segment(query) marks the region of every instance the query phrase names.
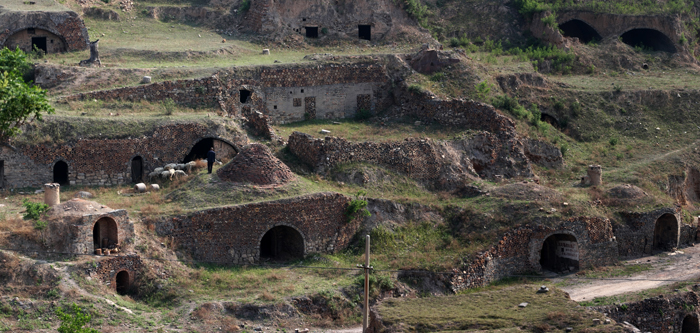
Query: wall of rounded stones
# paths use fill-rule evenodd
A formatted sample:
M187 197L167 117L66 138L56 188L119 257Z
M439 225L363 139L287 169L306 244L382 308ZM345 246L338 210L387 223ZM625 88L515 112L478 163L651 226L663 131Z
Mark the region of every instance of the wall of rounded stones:
M686 332L686 330L681 330L684 319L689 316L697 318L700 314L698 310L700 307L700 298L694 290L689 292L667 296L661 295L657 297L645 299L638 302L629 302L622 305L617 304L608 306L592 307L592 309L605 314L619 323L628 322L644 332L665 333ZM695 332L699 328L695 325Z
M250 264L260 262L260 242L265 233L276 226L288 226L298 231L304 240L304 254L317 252L330 253L346 247L361 225L359 221L347 222L344 213L350 199L342 194L334 193L319 193L289 199L209 209L184 216L168 217L147 221L153 224L158 235L172 237L179 246L187 251L197 260L227 264Z
M69 168L69 180L71 185L116 185L130 182L131 160L136 156L142 156L145 174L155 168L168 163L180 163L198 141L204 138L215 138L230 143L235 147L247 145L248 140L245 135L238 133L228 133L223 126L209 126L199 123L182 123L157 127L151 135L137 138L111 139L78 139L61 144L19 145L13 148L4 146L0 151L0 160L4 161L4 167L6 186L13 187L39 186L44 183L53 182L53 167L56 162L63 161L67 163Z
M139 255L128 255L126 256L106 257L102 257L96 262L95 266L88 266L86 273L89 276L103 282L104 284L109 285L111 289L116 289L116 275L120 272L124 271L128 272L129 278L129 285L133 286L137 274L140 274L143 267L143 263Z

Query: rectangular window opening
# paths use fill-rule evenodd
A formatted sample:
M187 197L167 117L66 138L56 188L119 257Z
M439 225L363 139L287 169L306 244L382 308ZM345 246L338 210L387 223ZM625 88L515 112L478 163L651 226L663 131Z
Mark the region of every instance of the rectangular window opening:
M318 38L318 27L314 27L309 26L305 27L306 33L306 37L311 38Z
M251 91L242 89L242 90L239 91L240 95L240 102L243 103L248 103L252 94L252 92Z
M358 31L359 39L363 39L366 40L371 41L371 25L358 25Z

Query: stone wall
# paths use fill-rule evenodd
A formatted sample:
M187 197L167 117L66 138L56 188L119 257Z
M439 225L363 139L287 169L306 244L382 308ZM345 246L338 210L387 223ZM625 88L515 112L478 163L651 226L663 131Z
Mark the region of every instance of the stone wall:
M288 145L290 152L296 155L305 163L314 168L316 172L324 173L340 164L354 162L367 162L379 165L396 172L404 174L432 189L453 190L462 188L475 179L477 175L473 168L470 160L463 151L459 151L453 148L450 143L435 141L428 139L407 139L403 141L385 142L380 143L370 142L354 143L342 138L330 137L323 139L315 139L307 134L295 132L290 136Z
M510 275L542 270L540 263L540 256L544 242L548 237L558 234L570 235L575 237L578 247L580 269L612 264L617 260L617 243L614 237L610 220L591 217L569 218L555 226L537 225L527 225L513 228L504 234L500 241L488 250L477 254L469 264L453 270L453 275L451 279L451 287L454 292L465 289L482 286Z
M195 107L218 107L226 114L237 117L258 111L266 115L271 123L284 123L305 120L312 114L311 118L327 119L352 117L361 108L367 108L373 112L386 108L392 103L386 91L389 79L384 65L368 63L358 64L338 64L279 66L263 66L251 68L223 71L208 78L159 82L152 84L78 94L66 97L65 100L83 100L87 99L140 101L138 100L160 101L170 98L176 103ZM247 98L240 98L243 91L251 95Z
M60 38L62 43L65 44L65 51L73 51L84 50L88 48L88 33L83 21L76 13L71 11L53 12L31 11L8 11L4 12L0 12L0 46L5 46L10 37L31 28L44 30ZM24 46L29 45L28 49L22 49L26 52L31 51L31 38L28 43L25 41L21 41L20 46ZM27 35L28 39L32 35ZM16 45L17 40L13 41Z
M665 208L643 213L633 212L621 212L622 222L614 225L614 231L619 247L619 255L625 257L636 257L651 254L654 250L654 246L655 229L657 220L665 214L669 214L674 216L677 222L676 241L676 247L679 245L681 225L681 213L680 207L673 208Z
M131 222L125 210L112 210L105 212L81 214L77 216L67 209L66 216L57 218L52 216L47 222L48 225L44 235L45 245L53 251L80 254L91 254L95 253L93 234L95 223L102 218L109 218L116 224L117 230L117 242L121 245L127 244L132 242L135 235L134 230L133 222ZM96 209L102 210L104 206L94 203Z
M3 146L0 152L0 160L3 164L3 184L7 187L35 187L54 181L53 176L54 167L60 160L68 164L68 178L71 185L117 185L131 182L131 160L138 155L143 159L144 174L168 163L181 163L185 157L197 142L205 138L213 138L225 142L234 148L247 144L247 137L240 135L227 133L223 127L209 127L200 123L183 123L157 127L153 133L135 138L109 139L74 139L64 143L48 143L39 145L27 144L19 144L15 147Z
M347 222L344 213L350 199L338 193L318 193L289 199L209 209L184 216L165 218L152 222L158 235L171 237L180 248L190 253L196 260L226 264L248 264L260 262L260 245L264 235L273 227L284 226L294 228L302 237L304 255L315 252L332 253L347 246L359 227L360 221Z
M34 29L30 34L30 30L22 30L7 38L4 44L4 46L12 50L18 47L25 52L31 51L33 49L32 38L41 37L46 38L46 52L52 54L66 51L67 47L62 37L56 35L48 31L40 29Z
M86 274L92 278L97 279L103 283L110 286L111 289L116 290L116 277L118 273L125 271L129 274L129 285L133 287L136 276L142 271L143 263L139 255L128 255L128 256L100 257L94 266L88 266Z
M626 303L623 305L614 305L591 308L603 313L620 323L627 322L635 326L643 332L665 333L686 332L697 332L699 328L697 324L697 320L699 315L698 308L700 308L700 299L695 291L666 296L661 295L657 297L645 299L638 302ZM684 328L684 321L686 321L686 325Z

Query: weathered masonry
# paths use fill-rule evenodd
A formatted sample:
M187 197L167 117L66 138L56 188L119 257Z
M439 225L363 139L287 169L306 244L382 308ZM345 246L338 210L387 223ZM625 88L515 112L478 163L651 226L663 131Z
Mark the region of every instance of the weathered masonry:
M88 49L88 33L83 21L75 12L67 10L63 11L4 11L0 8L0 47L4 46L13 49L18 47L25 52L30 52L35 48L42 50L47 53L55 53Z
M113 185L144 181L146 175L154 169L169 163L182 163L189 159L201 158L211 146L220 148L221 155L235 155L239 146L247 144L247 139L244 135L229 134L219 126L207 126L199 122L158 126L150 135L136 138L108 139L75 139L62 143L48 143L39 145L19 144L15 147L6 145L0 147L0 163L2 174L3 186L7 188L36 186L53 182L63 185Z
M390 81L384 65L369 63L359 64L336 64L252 67L220 72L209 78L164 82L141 86L86 93L67 97L68 100L77 99L126 100L133 101L144 100L157 101L169 98L180 104L195 106L219 107L226 113L233 116L245 116L257 111L267 115L272 123L284 123L312 119L331 119L352 117L360 110L372 111L384 109L391 105L392 101L388 93Z
M156 232L161 236L171 237L197 260L227 264L249 264L269 260L287 260L301 258L310 253L332 253L347 246L359 227L360 221L347 222L344 213L350 199L338 193L318 193L310 195L275 201L224 207L205 210L188 215L162 219L154 222Z
M666 296L661 295L657 297L647 299L637 302L627 303L623 306L617 305L594 307L595 310L604 313L618 322L628 322L644 332L665 333L695 333L700 332L700 323L698 319L700 315L698 311L700 304L700 296L694 291Z
M675 249L681 244L688 243L696 237L687 226L681 226L681 217L679 208L665 208L643 213L627 212L621 214L623 218L624 223L615 226L615 234L617 238L619 246L619 254L622 256L639 256L660 251L669 251Z
M143 267L143 263L141 259L138 255L126 255L128 256L108 257L104 257L98 260L94 266L90 265L87 269L90 277L98 279L107 285L113 290L122 295L134 293L135 285L135 280L138 274L140 274Z

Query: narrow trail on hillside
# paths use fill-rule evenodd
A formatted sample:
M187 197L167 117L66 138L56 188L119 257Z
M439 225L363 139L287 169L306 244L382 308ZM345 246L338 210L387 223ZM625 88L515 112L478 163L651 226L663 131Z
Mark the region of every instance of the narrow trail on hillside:
M645 264L650 264L652 269L630 276L625 276L596 279L587 279L572 275L551 279L556 283L573 283L571 285L560 288L568 293L573 301L590 301L597 297L604 297L644 291L645 290L685 281L697 281L700 277L700 245L688 247L675 252L622 261L622 265Z

